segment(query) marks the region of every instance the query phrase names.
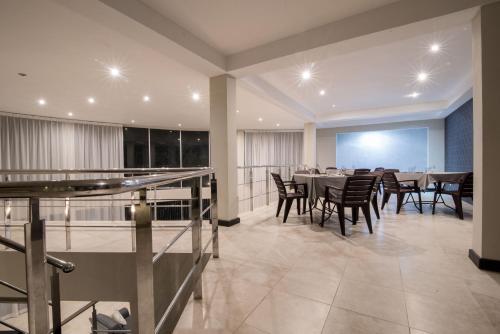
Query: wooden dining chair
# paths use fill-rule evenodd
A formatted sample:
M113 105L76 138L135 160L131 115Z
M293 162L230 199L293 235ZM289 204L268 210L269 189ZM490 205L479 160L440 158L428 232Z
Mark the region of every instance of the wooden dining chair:
M325 193L325 199L323 205L321 226L324 227L327 204L332 203L336 206L341 229L341 233L345 236L345 208L352 207L353 216L353 224L356 224L357 220L357 213L360 207L366 220L370 234L373 233L372 228L370 212L370 206L371 194L373 190L376 176L364 175L362 176L354 176L348 177L343 188L339 188L334 186L326 186Z
M402 206L411 198L416 208L422 213L422 208L421 191L417 180L406 180L403 182L398 181L396 177L394 172L389 172L385 171L382 177L383 187L383 196L381 210L383 210L386 203L389 201L391 194L397 194L397 214L399 214ZM414 193L418 195L418 202L419 204L418 207L413 196ZM404 204L405 197L408 194L407 200Z
M300 209L300 200L303 199L304 201L304 212L305 210L305 201L309 204L310 219L312 224L312 215L311 204L308 197L308 187L306 183L297 183L294 181L283 181L280 175L276 173L271 173L277 187L278 191L278 204L276 216L277 218L279 215L284 202L285 204L285 209L283 223L286 223L290 209L292 205L294 200L297 200L297 212L299 216L301 214ZM286 188L287 184L294 192L288 192Z
M355 169L354 171L354 175L364 175L369 174L371 170L367 168L358 168L360 169Z
M463 215L462 198L469 198L473 199L473 173L469 172L460 179L458 183L445 183L440 186L441 190L436 190L434 196L432 213L435 214L435 207L437 203L438 197L444 195L451 195L455 204L455 212L462 221L464 219ZM446 203L442 202L447 206Z
M377 167L373 170L376 172L380 172L385 170L385 168L383 167Z
M375 180L374 187L371 197L372 197L371 202L377 219L380 219L380 215L378 207L378 192L380 192L380 187L382 179L382 176L380 175L373 175L375 176Z

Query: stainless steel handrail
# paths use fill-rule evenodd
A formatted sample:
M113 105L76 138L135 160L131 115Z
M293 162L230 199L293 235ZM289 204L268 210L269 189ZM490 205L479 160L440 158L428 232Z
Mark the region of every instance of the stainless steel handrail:
M132 174L136 173L138 174L142 173L146 174L157 173L167 173L183 171L196 171L209 169L209 167L185 167L179 168L163 167L161 168L120 168L98 169L0 169L0 174L5 175L12 175L19 174L17 175L28 174L115 174L119 173Z
M104 179L82 180L35 181L26 181L4 182L0 183L0 198L28 198L32 197L43 198L67 198L109 195L138 191L145 188L165 185L192 178L205 176L215 172L213 168L204 168L195 171L185 172L168 173L157 175L130 177Z
M26 290L23 290L23 289L16 286L8 282L1 280L0 281L0 285L4 286L8 288L21 294L26 295L28 294Z
M28 333L2 320L0 320L0 324L6 327L11 329L16 332L24 334L28 334Z
M75 269L75 265L73 263L62 260L53 256L47 254L46 257L49 264L61 270L65 273L70 273ZM26 253L26 249L24 245L21 244L7 238L0 236L0 243L10 248L19 252Z

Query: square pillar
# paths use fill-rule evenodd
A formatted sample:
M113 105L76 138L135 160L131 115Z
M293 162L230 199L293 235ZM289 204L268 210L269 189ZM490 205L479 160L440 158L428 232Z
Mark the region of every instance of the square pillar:
M230 226L239 223L238 212L237 173L237 140L236 117L236 79L227 74L210 78L210 152L211 166L215 168L216 172L218 193L217 192L219 225L226 226Z
M500 83L500 3L496 2L482 7L473 21L473 63L474 81L473 94L474 164L473 243L469 253L471 260L481 269L500 271L500 227L497 208L498 192L500 188L500 180L497 175L500 168L500 156L498 152L500 144L500 97L498 90Z
M304 156L303 160L305 165L309 168L316 168L317 164L316 139L316 123L304 123L303 144L303 148Z

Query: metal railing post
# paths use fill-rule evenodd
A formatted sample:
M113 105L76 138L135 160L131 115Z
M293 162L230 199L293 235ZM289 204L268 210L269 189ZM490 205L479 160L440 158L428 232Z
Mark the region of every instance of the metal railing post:
M250 211L253 211L254 207L254 200L253 177L253 168L249 168L249 172L250 186Z
M211 216L212 231L213 237L212 243L213 255L214 258L219 258L219 248L218 227L217 204L217 181L214 173L210 182L211 190L211 204L212 206L210 210Z
M65 224L66 244L66 250L71 250L71 232L70 228L71 220L70 203L70 199L66 197L65 202ZM66 180L69 180L70 178L69 174L66 174Z
M269 166L266 166L266 171L265 169L266 177L265 175L266 189L266 205L269 206L270 202L270 173Z
M96 309L95 304L92 307L92 325L91 323L92 329L92 334L97 330L97 313Z
M51 292L52 314L52 326L54 334L62 334L61 313L60 287L60 282L59 273L56 267L52 267L51 284Z
M131 204L130 209L131 219L131 223L135 221L135 212L136 210L134 202L135 196L134 192L132 192L131 195ZM133 252L137 251L136 250L136 243L137 245L136 238L136 231L135 231L133 226L131 226L131 247Z
M26 281L28 296L28 320L30 333L48 333L49 329L49 318L46 275L46 256L45 233L45 222L39 218L39 198L30 198L29 203L30 223L25 224L25 235L26 259L25 263L26 267Z
M135 208L135 217L136 254L137 302L137 314L136 316L138 328L138 333L154 333L155 327L153 272L152 226L151 213L150 207L147 203L147 190L142 188L139 192L139 204Z
M202 242L201 237L201 223L202 223L200 214L201 214L202 191L202 186L201 179L193 179L193 184L191 188L191 218L193 222L192 231L192 248L193 264L196 265L201 259ZM196 272L194 281L195 283L193 291L193 295L195 299L202 299L202 277L201 272Z
M4 223L5 221L4 230L4 235L6 238L10 238L11 230L11 210L12 212L11 200L7 199L5 200L4 201L4 218L5 216ZM9 178L6 174L5 178L5 182L9 182Z

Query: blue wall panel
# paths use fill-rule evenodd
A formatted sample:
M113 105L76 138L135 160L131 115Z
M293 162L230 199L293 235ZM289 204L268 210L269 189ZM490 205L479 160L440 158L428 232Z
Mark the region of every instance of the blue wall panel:
M464 171L473 171L473 104L472 99L462 105L445 119L445 170L451 172L455 171L459 172Z

